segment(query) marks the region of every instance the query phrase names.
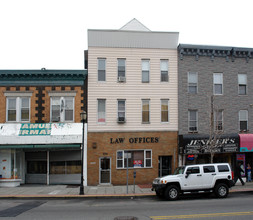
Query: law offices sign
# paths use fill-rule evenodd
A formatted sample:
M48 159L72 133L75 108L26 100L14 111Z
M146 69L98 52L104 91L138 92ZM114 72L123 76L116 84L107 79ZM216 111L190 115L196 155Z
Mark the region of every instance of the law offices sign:
M185 135L179 135L179 143L180 153L183 154L201 154L210 153L208 146L209 142L209 136L205 135L198 135L189 134ZM239 135L237 134L231 134L229 135L223 135L218 138L216 144L215 153L228 153L239 152Z

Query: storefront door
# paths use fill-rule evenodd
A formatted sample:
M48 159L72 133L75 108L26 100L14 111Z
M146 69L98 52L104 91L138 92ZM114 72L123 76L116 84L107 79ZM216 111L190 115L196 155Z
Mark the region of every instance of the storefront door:
M100 158L100 179L99 183L102 184L110 184L111 182L111 159L107 157L102 157L104 158Z
M171 174L171 156L159 156L159 165L158 172L159 170L158 176L160 177Z

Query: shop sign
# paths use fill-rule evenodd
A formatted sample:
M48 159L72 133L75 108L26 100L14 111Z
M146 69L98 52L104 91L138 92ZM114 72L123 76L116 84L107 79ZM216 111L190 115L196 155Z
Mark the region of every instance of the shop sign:
M184 149L184 153L187 154L197 154L210 153L209 143L210 141L208 137L189 136L185 137L185 136L180 140L180 144ZM223 153L234 152L238 152L239 141L239 137L220 137L216 142L216 146L213 150L214 153Z
M135 138L130 138L126 141L131 144L136 143L134 144L141 143L158 143L159 141L159 137L133 137ZM110 144L121 144L125 143L125 138L119 138L113 139L115 138L110 138Z
M20 136L24 136L43 135L50 135L51 133L51 124L47 123L40 123L42 124L34 123L23 123L20 128L19 135Z

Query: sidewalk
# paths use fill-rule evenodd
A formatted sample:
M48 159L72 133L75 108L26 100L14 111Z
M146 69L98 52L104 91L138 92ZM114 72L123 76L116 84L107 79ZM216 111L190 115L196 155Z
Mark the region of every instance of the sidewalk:
M114 185L106 186L88 186L84 187L84 195L79 195L79 186L67 185L36 185L26 184L19 187L9 188L0 188L0 199L9 198L120 198L144 197L150 197L155 196L155 192L151 191L151 185L135 185L135 188L132 184L128 186L128 195L127 192L127 185L119 186L112 186ZM253 191L253 182L247 183L243 186L239 182L233 187L230 190L231 193L236 192L242 192Z

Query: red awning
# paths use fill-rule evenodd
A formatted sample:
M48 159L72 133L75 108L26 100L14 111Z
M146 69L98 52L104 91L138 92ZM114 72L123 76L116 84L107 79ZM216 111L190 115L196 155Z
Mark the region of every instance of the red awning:
M240 140L240 152L246 152L250 151L249 152L253 151L253 134L239 134Z

